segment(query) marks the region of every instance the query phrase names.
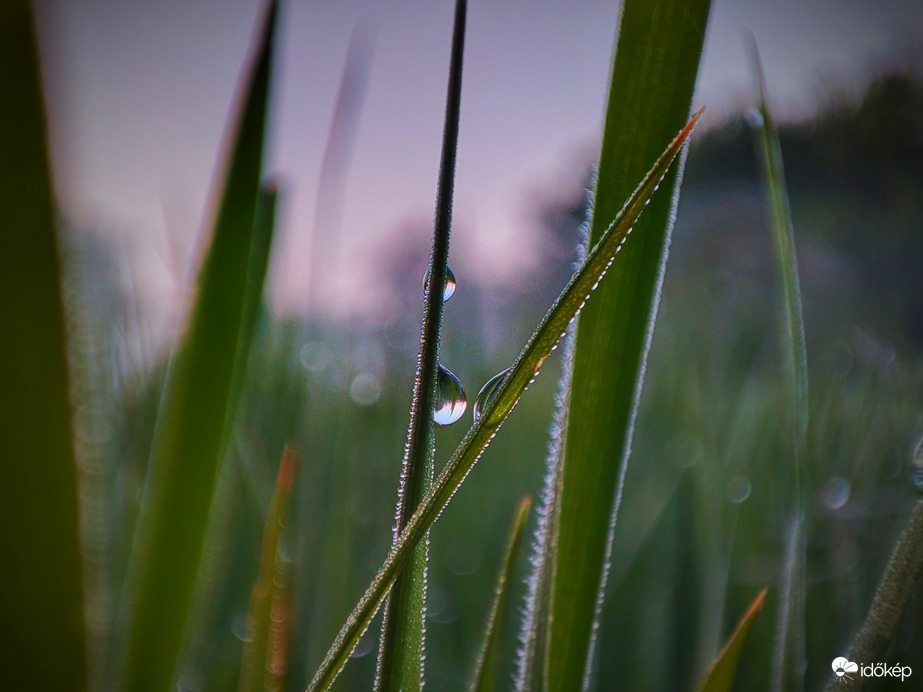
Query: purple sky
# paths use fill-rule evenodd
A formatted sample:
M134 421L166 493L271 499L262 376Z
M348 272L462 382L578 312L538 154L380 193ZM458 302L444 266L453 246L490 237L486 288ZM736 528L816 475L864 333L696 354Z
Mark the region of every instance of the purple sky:
M183 273L208 207L212 175L234 89L260 3L255 0L45 0L40 3L40 35L49 87L52 147L58 192L64 209L78 225L101 229L125 249L125 266L153 312L168 312L182 291ZM286 185L271 285L277 306L303 310L319 169L350 34L357 21L371 21L376 28L375 53L345 189L340 257L351 256L364 268L358 280L332 265L325 269L337 300L327 308L338 314L382 318L391 307L377 260L402 228L420 226L419 241L426 244L433 210L451 32L452 2L342 0L286 1L268 170ZM535 259L537 201L571 193L598 143L619 4L590 0L470 0L451 262L462 284L467 278L495 284L522 281ZM752 90L742 34L751 29L759 42L776 110L789 114L808 113L824 83L859 84L869 63L923 37L923 3L916 0L715 0L695 105L708 104L707 122L717 122L746 103Z

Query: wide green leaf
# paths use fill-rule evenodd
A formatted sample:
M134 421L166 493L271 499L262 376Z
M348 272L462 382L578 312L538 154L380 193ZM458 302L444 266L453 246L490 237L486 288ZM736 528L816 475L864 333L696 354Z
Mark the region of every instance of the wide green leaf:
M754 619L762 608L767 592L765 587L752 602L724 646L712 662L697 688L698 692L730 692L736 677L740 654Z
M327 690L334 681L383 601L398 574L404 569L411 555L481 456L561 338L595 291L653 195L657 190L701 115L700 110L670 143L621 209L608 229L588 254L586 260L552 305L489 400L475 423L469 430L401 533L376 576L349 616L309 685L309 690Z
M78 491L71 418L60 261L35 31L29 1L14 0L0 4L0 204L0 294L3 298L3 336L0 340L0 489L0 617L4 626L0 642L0 673L6 689L83 690L88 686L80 551L78 537Z
M456 6L441 161L437 195L433 246L425 289L424 314L418 363L413 392L408 433L401 473L394 539L398 537L433 482L435 450L433 413L437 403L439 356L439 340L443 309L443 290L447 277L453 191L459 122L466 11L467 0L457 0ZM422 688L423 678L428 542L424 540L411 560L411 565L398 576L385 608L375 688L387 692L410 692Z
M510 594L513 574L518 556L523 532L531 505L531 498L527 496L521 501L512 525L506 549L494 589L494 599L487 620L483 637L470 688L472 692L489 692L497 688L501 652L502 636Z
M150 462L149 475L134 540L128 577L120 689L133 691L170 689L177 667L183 635L192 598L220 464L224 458L235 414L268 257L272 226L257 219L276 8L273 1L268 6L244 86L242 108L232 130L231 147L210 248L200 274L197 294L185 331L171 361Z
M612 264L615 279L601 287L599 296L585 310L578 325L570 385L570 401L556 473L553 522L546 537L555 550L546 552L544 570L553 575L542 598L547 600L547 617L534 625L545 630L546 648L530 669L544 671L535 678L521 680L522 685L554 690L575 690L587 687L606 576L609 547L631 447L631 437L656 313L678 193L681 169L675 169L663 180L664 193L655 199L635 230L639 237ZM610 220L665 140L684 122L689 113L709 11L709 0L627 0L623 7L611 84L590 229L591 244L603 236Z

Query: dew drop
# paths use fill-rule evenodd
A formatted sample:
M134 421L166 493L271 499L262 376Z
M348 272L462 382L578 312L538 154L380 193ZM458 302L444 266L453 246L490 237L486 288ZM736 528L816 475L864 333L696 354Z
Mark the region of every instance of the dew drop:
M439 363L438 368L436 400L433 416L434 423L440 426L448 426L458 421L464 413L467 407L466 395L460 381L456 375Z
M372 651L375 641L375 637L371 636L368 630L360 639L350 655L351 660L361 658L367 655Z
M728 503L737 504L741 504L749 498L752 488L750 481L746 476L735 476L729 480L726 491Z
M443 302L448 301L453 296L456 289L456 278L450 266L446 265L446 278L443 293ZM428 268L423 278L423 288L425 294L429 281L430 271Z
M849 481L840 476L832 476L819 491L819 498L824 507L829 510L835 510L839 509L845 505L849 499L851 491L851 487Z
M474 403L473 410L473 415L475 424L492 402L495 395L508 374L512 371L512 367L506 369L489 379L484 385L479 392Z
M249 630L249 625L247 615L246 613L240 612L233 617L231 624L231 628L233 633L236 638L243 642L247 642L251 640L251 636Z
M912 481L917 491L923 493L923 438L915 446L911 460L912 464L911 475Z

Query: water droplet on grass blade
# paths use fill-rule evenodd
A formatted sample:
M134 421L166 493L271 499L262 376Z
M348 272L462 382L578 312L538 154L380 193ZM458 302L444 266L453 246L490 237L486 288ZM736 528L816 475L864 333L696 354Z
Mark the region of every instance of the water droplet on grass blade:
M360 639L356 646L350 655L350 659L356 659L364 657L372 651L375 641L375 637L372 636L368 630Z
M489 379L480 390L476 398L473 408L473 415L475 424L492 402L493 398L508 374L512 371L512 367L506 369Z
M235 615L231 623L232 632L236 638L243 642L251 641L252 638L249 629L249 621L246 613L241 612Z
M912 462L911 475L912 481L917 491L923 493L923 438L921 438L914 449L911 461Z
M838 476L833 476L829 480L820 490L820 500L824 507L829 510L835 510L839 509L845 505L849 499L851 492L851 487L849 481L842 477Z
M458 421L464 413L467 407L466 395L460 381L456 375L439 363L438 370L436 400L433 416L434 423L441 426L448 426Z
M727 498L730 503L735 504L741 504L749 498L752 488L750 481L746 476L735 476L728 481L727 490Z
M443 302L448 301L454 294L456 287L456 278L450 266L446 265L446 274L443 295ZM424 293L426 292L430 275L430 271L428 268L423 278L423 285Z

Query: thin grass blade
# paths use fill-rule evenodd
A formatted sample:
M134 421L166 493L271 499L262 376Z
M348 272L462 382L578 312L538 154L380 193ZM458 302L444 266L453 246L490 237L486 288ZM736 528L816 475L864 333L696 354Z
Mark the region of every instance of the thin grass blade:
M339 252L340 220L346 180L370 73L374 46L374 35L368 26L360 24L355 27L351 36L319 174L316 204L311 237L310 260L308 275L307 299L309 314L316 315L317 309L335 300L331 287L336 284L327 273L327 267L336 266Z
M788 500L788 525L775 645L772 689L777 690L802 690L805 665L805 579L806 551L805 502L807 435L809 420L807 354L799 276L792 219L777 128L768 105L765 81L756 42L750 36L754 75L759 99L758 116L755 120L758 150L783 295L785 324L783 344L792 401L790 422L791 427L793 464L792 475L794 492Z
M198 295L188 319L188 328L172 359L158 421L148 479L132 550L125 604L125 630L120 689L138 691L171 689L178 664L181 643L193 595L220 463L225 456L250 345L255 309L261 295L272 225L258 222L257 213L276 13L276 2L269 2L243 93L242 108L232 131L232 147L216 217L212 241L199 278Z
M765 587L752 602L724 646L712 662L697 688L698 692L730 692L736 677L740 654L752 624L756 616L762 608L767 592Z
M7 689L86 690L87 681L81 560L78 533L78 489L71 415L62 280L38 54L31 4L24 0L0 3L0 230L0 293L3 297L3 336L0 342L0 544L3 566L0 570L0 612L4 630L0 640L0 669Z
M757 47L751 37L751 49L759 101L756 133L765 191L769 208L771 226L784 296L785 332L784 343L789 377L794 399L794 413L796 434L802 437L806 436L808 424L808 381L806 341L797 257L792 218L777 127L768 105L765 80ZM803 448L797 462L804 465Z
M446 282L454 180L458 135L467 1L457 0L456 4L441 160L436 204L434 238L425 295L424 315L405 454L403 459L394 533L395 543L432 483L435 451L433 413L436 405L440 333L443 309L443 288ZM428 539L424 539L407 568L398 576L387 602L383 620L375 688L387 692L411 692L422 688L424 671L425 622Z
M283 643L287 638L284 631L287 626L287 618L277 616L291 611L291 604L284 603L289 591L287 587L291 582L292 563L281 555L279 549L288 516L292 489L296 472L296 456L292 448L285 448L278 472L276 487L271 500L264 529L259 576L251 595L248 617L248 637L243 654L239 687L240 692L262 692L279 689L273 678L275 658L279 653L279 643Z
M570 409L555 483L554 513L552 566L540 566L552 575L546 603L547 617L535 626L547 628L546 661L533 664L533 670L545 671L536 682L537 689L576 690L589 686L613 532L631 448L632 431L639 401L677 202L682 166L676 167L662 183L666 193L655 198L636 229L641 238L616 259L612 269L619 280L608 282L582 316L578 325L570 391ZM603 235L620 199L625 198L664 142L688 118L710 7L709 0L629 0L623 5L598 172L590 234L591 244Z
M503 629L507 607L509 600L513 574L518 556L524 527L531 507L531 498L527 496L521 501L512 525L506 550L494 590L494 598L486 625L479 654L475 666L470 688L471 692L489 692L497 688Z
M600 283L650 199L663 180L701 115L700 110L674 138L618 213L608 229L588 254L586 260L555 301L528 341L477 421L469 430L403 530L376 576L351 613L310 684L308 690L326 690L331 686L383 601L396 577L407 564L412 553L448 503L498 431L563 335L569 324L574 321Z
M849 648L845 658L852 662L881 661L897 632L899 625L920 585L923 574L923 500L918 500L905 527L901 533L886 565L865 620ZM825 688L827 692L842 688L843 679L833 675Z

